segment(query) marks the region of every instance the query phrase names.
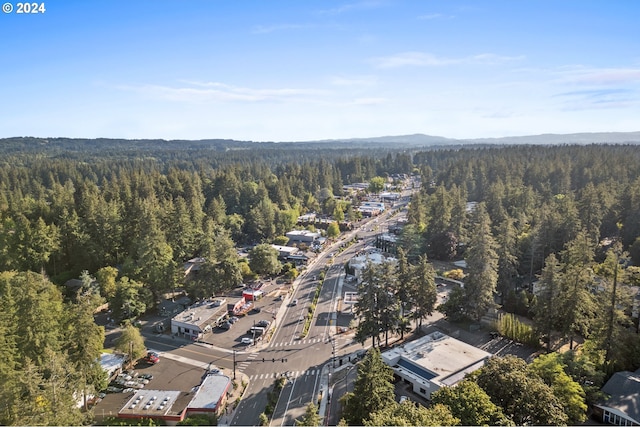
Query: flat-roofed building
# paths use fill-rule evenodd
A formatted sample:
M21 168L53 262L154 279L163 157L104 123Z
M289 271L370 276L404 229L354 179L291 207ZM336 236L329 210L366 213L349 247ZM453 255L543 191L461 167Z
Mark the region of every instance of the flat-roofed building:
M232 383L230 377L220 374L210 374L205 376L195 393L170 390L137 390L133 393L129 393L124 396L124 401L116 399L111 399L115 405L120 405L117 414L117 418L136 419L150 419L163 420L166 425L175 425L189 416L195 414L215 414L219 416L226 404L229 391Z
M204 333L208 332L222 321L228 316L228 312L225 303L222 299L213 299L211 300L205 300L194 304L190 306L184 311L174 316L171 320L171 333L195 340L201 338Z
M207 375L199 387L193 399L188 405L187 410L187 414L210 413L220 414L226 403L227 395L232 383L231 378L225 375L216 374L212 375Z
M183 420L185 416L186 403L185 398L186 393L178 391L160 390L139 390L133 393L118 413L118 418L129 418L134 419L149 418L162 419L169 422L177 422Z
M378 195L381 200L389 202L395 201L399 199L400 199L401 195L400 193L394 192L382 192Z
M285 234L289 239L289 243L305 243L310 244L317 240L321 235L319 232L313 232L309 230L292 230Z
M369 263L374 264L381 264L384 262L397 262L397 259L393 257L387 257L379 252L374 248L377 252L370 252L363 255L356 256L351 258L348 263L349 267L353 272L353 274L358 282L361 280L362 273Z
M278 251L278 257L281 259L286 259L290 256L297 254L299 252L299 248L291 246L288 246L274 245L273 244L270 246Z
M445 386L453 386L462 380L465 375L482 367L491 354L437 331L426 336L382 353L382 357L385 363L393 369L395 375L399 377L405 382L412 385L413 392L428 399L432 393Z

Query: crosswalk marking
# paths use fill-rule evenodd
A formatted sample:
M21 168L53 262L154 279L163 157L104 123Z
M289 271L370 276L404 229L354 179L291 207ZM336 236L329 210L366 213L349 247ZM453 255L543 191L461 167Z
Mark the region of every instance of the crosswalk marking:
M317 339L310 339L297 341L289 342L276 342L271 345L274 347L294 346L297 345L309 345L323 342L323 340L319 338L315 338Z
M278 373L270 373L256 374L249 376L249 380L255 380L274 379L279 377L283 375L291 379L306 376L312 376L318 374L320 370L310 369L310 370L299 372L301 371L290 371Z

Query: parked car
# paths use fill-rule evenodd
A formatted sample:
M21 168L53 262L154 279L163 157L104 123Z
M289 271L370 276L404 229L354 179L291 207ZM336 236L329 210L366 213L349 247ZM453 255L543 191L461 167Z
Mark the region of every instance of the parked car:
M255 308L251 309L251 313L255 313L253 314L261 312L261 308L259 307L253 307Z
M254 342L252 338L244 337L241 339L241 343L244 344L248 345L252 345Z
M296 306L298 303L298 299L294 299L291 303L291 306Z
M256 323L256 326L267 328L270 324L271 323L267 320L260 320L260 321Z
M139 377L144 379L151 380L153 379L153 375L148 373L144 373L144 374L139 375Z
M158 363L160 361L159 354L155 352L148 352L144 359L147 363L154 364Z
M248 335L252 335L259 336L265 333L265 329L264 327L254 326L255 327L251 327L247 332Z
M232 323L228 322L228 321L223 323L218 326L222 329L227 330L231 329L232 325Z

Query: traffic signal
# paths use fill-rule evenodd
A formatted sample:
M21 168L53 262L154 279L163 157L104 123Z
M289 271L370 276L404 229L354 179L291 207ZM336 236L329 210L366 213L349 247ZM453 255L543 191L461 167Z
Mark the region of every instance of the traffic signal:
M262 361L263 362L265 362L265 358L263 356Z
M275 362L275 358L272 358L272 362Z

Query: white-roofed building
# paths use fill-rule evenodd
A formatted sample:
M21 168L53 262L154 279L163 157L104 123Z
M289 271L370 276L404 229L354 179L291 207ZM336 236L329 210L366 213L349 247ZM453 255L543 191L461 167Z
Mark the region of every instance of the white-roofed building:
M321 235L321 233L308 230L292 230L285 234L289 239L289 243L293 244L298 243L303 243L310 244L316 241Z
M353 270L353 274L356 278L359 283L361 279L362 271L366 268L368 263L377 264L381 264L384 262L397 262L397 259L393 257L386 257L379 252L372 252L367 254L354 257L349 260L349 268Z
M411 384L415 393L429 399L432 393L445 386L453 386L462 380L466 374L470 373L482 367L491 354L485 351L436 331L424 337L382 353L382 357L385 363L393 369L395 375L399 377L405 382Z
M196 303L190 306L184 311L174 316L171 320L171 333L184 336L193 340L197 340L205 333L209 331L228 316L228 312L225 303L222 299L216 299L212 300L207 300Z
M206 376L199 387L193 399L188 405L187 410L187 415L202 413L214 413L219 416L225 405L228 393L232 383L231 378L225 375L215 374L211 374Z
M297 254L299 252L299 248L291 246L288 246L274 245L273 244L270 246L278 251L278 257L281 259L286 259L290 256Z
M101 367L106 374L109 381L121 371L124 363L126 362L127 356L120 354L106 353L102 353L100 359L100 363Z
M175 425L189 416L195 414L215 414L219 416L226 404L229 391L232 383L230 377L222 374L210 374L205 376L203 380L196 389L195 393L172 390L137 390L126 398L117 413L117 417L131 419L152 419L161 420L167 425Z

